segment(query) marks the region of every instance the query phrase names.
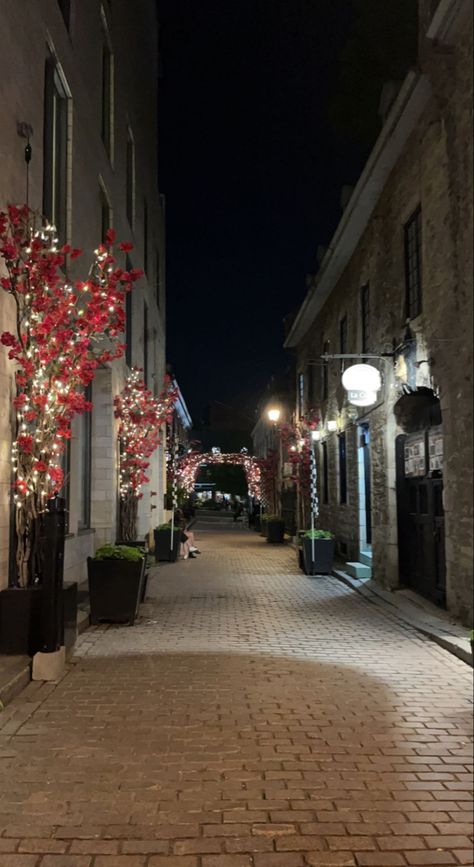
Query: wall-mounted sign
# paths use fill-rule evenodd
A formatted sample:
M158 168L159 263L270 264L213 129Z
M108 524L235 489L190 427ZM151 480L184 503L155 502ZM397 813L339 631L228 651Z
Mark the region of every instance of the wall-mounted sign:
M404 448L405 477L418 477L426 475L426 443L425 432L407 437Z
M442 427L430 428L428 437L429 459L429 468L430 472L438 471L442 473L443 467L443 434Z
M342 382L343 386L347 392L348 401L353 405L362 407L373 405L377 399L377 394L380 389L382 384L381 377L379 370L370 364L355 364L347 368L342 375Z

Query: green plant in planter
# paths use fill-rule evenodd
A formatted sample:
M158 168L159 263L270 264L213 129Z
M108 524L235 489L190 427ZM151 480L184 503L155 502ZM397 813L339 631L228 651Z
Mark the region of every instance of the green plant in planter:
M167 522L159 525L155 528L155 531L159 532L163 532L167 531L171 529L171 522Z
M123 560L131 562L137 562L143 559L146 553L144 549L137 548L121 545L112 545L108 544L99 548L95 553L94 560Z
M313 539L326 539L331 540L335 538L334 534L330 531L319 529L305 531L300 538Z
M277 515L263 514L260 519L262 523L266 523L270 521L279 520L279 519Z

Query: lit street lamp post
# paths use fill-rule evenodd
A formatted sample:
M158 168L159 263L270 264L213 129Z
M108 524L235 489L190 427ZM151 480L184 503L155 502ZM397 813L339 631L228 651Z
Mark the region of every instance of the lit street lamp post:
M277 426L281 416L281 410L277 407L271 407L267 412L268 419L273 425L275 435L277 431ZM279 511L277 507L277 498L278 484L276 475L274 477L273 486L274 506L275 512ZM278 470L281 462L281 438L279 438L278 459Z

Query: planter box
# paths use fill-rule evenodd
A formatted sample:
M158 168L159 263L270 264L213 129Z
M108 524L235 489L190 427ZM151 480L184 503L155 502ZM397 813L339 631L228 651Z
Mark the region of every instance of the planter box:
M283 520L272 520L267 522L267 541L272 544L277 543L283 543L284 539L285 525Z
M0 592L0 652L9 655L33 655L41 649L42 643L41 627L42 605L42 592L41 587L31 587L27 588L7 588Z
M312 562L312 540L304 537L302 546L304 570L306 574L310 575L323 574L330 574L332 570L333 566L335 546L335 539L314 539L314 562Z
M145 572L142 591L142 595L140 601L142 604L145 601L148 583L149 573L148 550L148 542L145 540L134 540L132 541L116 541L116 545L120 545L125 546L144 549L146 551L145 558Z
M119 622L133 624L138 613L139 605L142 598L145 575L145 559L138 562L133 562L113 559L107 560L94 560L88 557L88 574L91 615L91 623L96 624L102 621L113 622Z
M155 559L158 561L162 561L175 562L178 558L180 546L180 540L181 532L180 528L176 528L174 532L173 547L171 550L171 530L154 530L155 548Z

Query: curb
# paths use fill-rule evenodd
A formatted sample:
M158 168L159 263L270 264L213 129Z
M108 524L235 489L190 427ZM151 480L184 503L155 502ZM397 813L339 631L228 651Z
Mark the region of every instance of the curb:
M471 652L469 640L451 635L441 627L431 626L400 610L396 603L388 600L373 587L369 588L358 582L342 570L333 569L332 576L336 578L363 597L379 607L387 614L395 619L408 625L468 665L473 667L473 656Z
M0 685L0 711L15 698L21 693L31 680L31 660L28 657L16 673L11 676L7 681Z

